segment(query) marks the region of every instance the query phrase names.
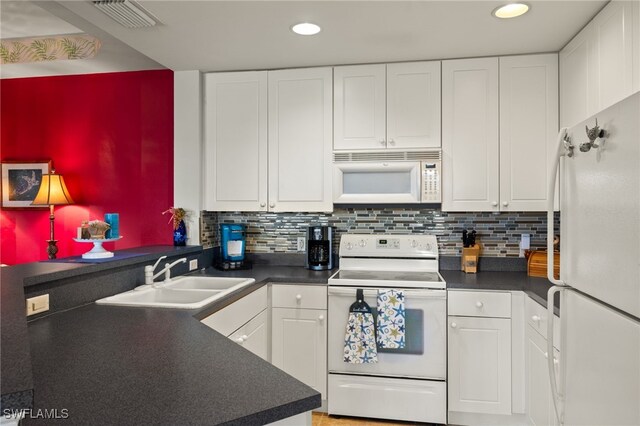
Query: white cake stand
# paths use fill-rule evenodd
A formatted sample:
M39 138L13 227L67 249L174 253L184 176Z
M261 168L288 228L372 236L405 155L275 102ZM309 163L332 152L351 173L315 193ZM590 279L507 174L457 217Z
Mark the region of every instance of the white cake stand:
M83 254L82 257L84 259L100 259L113 257L114 253L107 250L103 248L103 243L108 242L112 242L117 241L123 237L121 236L116 238L104 239L83 239L73 238L74 241L82 243L93 243L93 247L90 251Z

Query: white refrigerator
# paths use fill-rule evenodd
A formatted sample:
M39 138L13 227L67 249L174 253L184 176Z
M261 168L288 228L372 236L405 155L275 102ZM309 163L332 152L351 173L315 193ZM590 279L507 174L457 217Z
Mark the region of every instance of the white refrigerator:
M561 293L560 321L561 347L559 375L554 373L551 359L549 373L558 425L640 425L640 93L636 93L572 128L562 129L558 138L560 209L560 280L553 279L553 258L549 250L549 280L556 285L549 292L549 309L553 309L553 292ZM591 143L585 127L594 128L596 120L603 133ZM553 227L553 196L550 196L548 224ZM553 195L557 165L553 169L549 194ZM553 345L553 324L549 322L548 344ZM549 232L548 248L552 248L553 232Z

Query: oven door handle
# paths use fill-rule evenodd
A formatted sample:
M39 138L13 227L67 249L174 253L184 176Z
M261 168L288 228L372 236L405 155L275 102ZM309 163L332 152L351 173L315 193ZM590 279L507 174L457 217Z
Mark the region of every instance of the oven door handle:
M439 299L446 300L446 290L430 289L403 289L406 298L415 299ZM344 296L355 297L356 293L356 288L348 287L341 287L329 286L328 291L329 296ZM375 289L364 289L364 296L373 298L377 297L377 288Z

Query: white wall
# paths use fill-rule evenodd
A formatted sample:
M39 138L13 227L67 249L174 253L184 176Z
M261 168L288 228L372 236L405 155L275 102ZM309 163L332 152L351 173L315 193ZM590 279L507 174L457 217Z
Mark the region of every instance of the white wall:
M180 71L174 72L174 206L185 208L189 213L187 222L188 236L187 244L191 245L200 244L200 214L202 207L203 181L202 175L203 141L202 110L202 81L200 71Z

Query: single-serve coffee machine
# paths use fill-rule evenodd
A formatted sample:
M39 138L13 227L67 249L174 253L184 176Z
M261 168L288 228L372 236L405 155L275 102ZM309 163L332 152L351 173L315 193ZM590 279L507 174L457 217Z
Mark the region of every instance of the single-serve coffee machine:
M220 224L221 246L221 269L239 269L244 266L244 262L246 242L246 232L245 225L241 224Z
M333 240L334 236L333 227L327 226L310 226L307 230L307 250L305 262L306 268L313 270L328 270L333 269Z

